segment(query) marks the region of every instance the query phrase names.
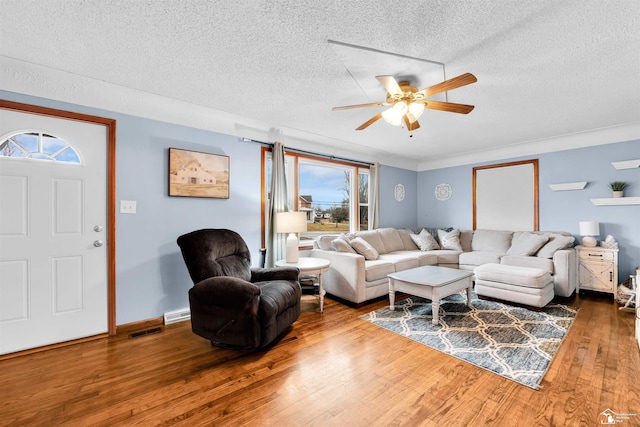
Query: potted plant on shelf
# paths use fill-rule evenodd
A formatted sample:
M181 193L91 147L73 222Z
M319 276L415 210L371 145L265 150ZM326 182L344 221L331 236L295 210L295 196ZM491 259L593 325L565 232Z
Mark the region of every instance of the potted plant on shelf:
M609 184L609 185L613 192L613 196L614 198L618 198L623 197L623 193L625 188L627 187L627 183L626 182L618 181L614 181Z

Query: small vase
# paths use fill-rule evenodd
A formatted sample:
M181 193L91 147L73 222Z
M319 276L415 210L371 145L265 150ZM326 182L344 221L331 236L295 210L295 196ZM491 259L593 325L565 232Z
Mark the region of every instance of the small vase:
M613 191L613 197L616 198L621 198L623 197L623 193L625 192L621 191Z

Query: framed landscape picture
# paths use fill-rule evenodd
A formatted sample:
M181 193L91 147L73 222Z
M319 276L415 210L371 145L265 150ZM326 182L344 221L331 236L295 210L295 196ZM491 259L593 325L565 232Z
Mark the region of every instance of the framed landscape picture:
M186 150L174 148L169 148L169 196L192 197L218 198L229 199L229 171L230 161L228 156Z

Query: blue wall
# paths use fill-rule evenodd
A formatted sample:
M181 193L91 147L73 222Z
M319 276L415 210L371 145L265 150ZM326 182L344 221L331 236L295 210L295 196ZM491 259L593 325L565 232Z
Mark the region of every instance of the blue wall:
M252 252L252 262L257 265L261 245L260 204L260 145L239 142L237 137L127 116L109 114L117 120L117 200L137 200L137 211L135 215L117 213L117 324L155 317L165 312L188 306L187 293L192 284L176 243L177 236L201 228L230 228L241 234ZM168 197L168 147L174 147L230 156L230 199Z
M579 221L591 220L600 222L601 240L612 234L619 243L619 274L622 281L640 265L640 205L614 206L595 206L590 199L612 197L608 184L612 181L627 181L630 185L625 191L625 196L640 196L640 169L616 170L610 162L640 158L640 140L623 142L524 157L506 159L490 163L498 163L537 158L539 162L539 230L560 230L570 232L579 239ZM471 165L419 172L417 177L418 185L418 225L435 227L448 226L472 229L472 169L489 163L480 163ZM451 184L453 191L452 197L445 202L436 201L433 192L435 186L443 182ZM587 181L587 185L584 190L562 191L552 191L548 184Z
M8 100L117 119L116 149L116 194L118 205L121 199L137 201L137 214L116 214L116 321L118 325L161 316L164 312L188 307L187 291L192 285L175 240L180 235L199 228L229 228L241 233L252 253L252 262L257 266L261 244L261 208L260 145L239 142L237 137L65 103L0 91L0 97ZM168 197L168 147L174 147L226 155L230 157L230 199Z
M389 166L381 165L380 172L380 216L379 227L391 227L402 228L410 226L414 226L418 223L416 214L417 214L418 201L415 196L417 193L417 181L416 172ZM405 188L405 197L401 202L395 199L394 191L396 184L402 184Z
M239 142L237 137L86 107L8 92L0 91L2 99L117 119L117 200L134 200L138 203L136 215L116 213L117 229L116 289L117 295L117 325L161 316L164 312L188 307L187 291L192 285L175 241L180 234L204 227L234 229L242 235L252 252L253 262L257 266L261 242L260 145ZM609 162L640 158L640 140L527 157L539 159L540 185L540 228L544 230L565 230L577 235L580 220L595 220L601 223L602 238L611 233L620 243L620 274L622 279L640 264L640 206L595 207L589 199L609 196L608 181L623 180L632 183L625 195L640 196L640 169L616 171ZM418 172L382 165L380 176L380 227L433 226L471 228L471 169L479 164ZM167 197L168 147L173 147L222 154L230 156L230 199L208 199ZM575 181L590 181L585 190L552 192L547 184ZM441 183L449 183L453 189L452 198L442 202L434 198L434 187ZM399 203L394 197L394 186L399 183L405 186L406 198Z

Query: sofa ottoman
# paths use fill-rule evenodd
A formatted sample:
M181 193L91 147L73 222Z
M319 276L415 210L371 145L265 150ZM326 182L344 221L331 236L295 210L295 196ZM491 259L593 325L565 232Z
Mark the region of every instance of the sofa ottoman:
M474 269L475 279L475 290L477 295L503 300L540 308L549 303L554 298L554 283L548 271L537 268L524 267L492 263L488 263Z

